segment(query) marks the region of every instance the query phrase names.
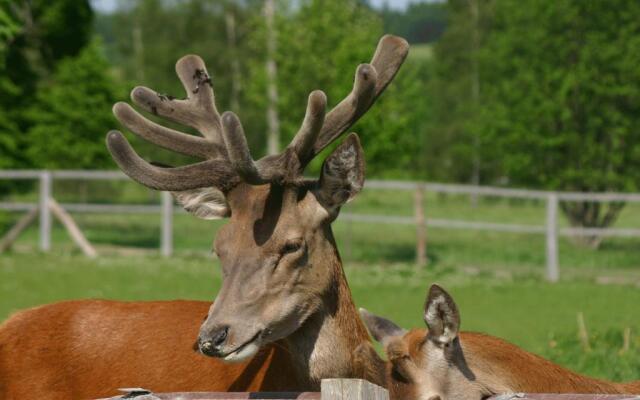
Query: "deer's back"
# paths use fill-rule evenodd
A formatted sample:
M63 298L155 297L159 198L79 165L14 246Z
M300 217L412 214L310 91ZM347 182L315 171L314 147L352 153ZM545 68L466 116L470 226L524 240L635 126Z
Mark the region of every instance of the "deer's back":
M0 399L43 397L48 399L67 398L94 398L116 395L114 389L125 387L143 387L156 392L179 391L242 391L295 389L295 383L291 381L292 374L282 373L289 364L285 355L274 347L267 347L246 364L225 364L218 360L203 356L192 349L203 319L207 314L210 303L193 301L123 302L95 300L65 302L38 307L17 313L0 326Z

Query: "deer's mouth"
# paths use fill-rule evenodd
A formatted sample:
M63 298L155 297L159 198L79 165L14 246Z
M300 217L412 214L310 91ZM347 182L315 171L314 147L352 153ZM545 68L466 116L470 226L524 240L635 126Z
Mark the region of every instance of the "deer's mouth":
M263 331L259 330L252 338L245 342L226 354L221 355L221 357L224 361L231 362L241 362L246 360L256 354L260 347L260 340L259 340L262 336Z

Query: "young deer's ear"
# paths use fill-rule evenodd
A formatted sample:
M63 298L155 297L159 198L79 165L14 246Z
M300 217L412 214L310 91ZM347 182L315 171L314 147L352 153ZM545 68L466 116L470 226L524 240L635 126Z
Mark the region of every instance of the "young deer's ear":
M230 209L223 193L217 189L212 187L207 187L195 189L175 192L171 192L176 202L183 206L185 210L199 218L208 220L224 218L230 216Z
M366 310L360 307L359 311L362 319L371 334L375 340L386 346L386 345L392 338L405 335L407 331L401 328L391 321L385 318L373 314Z
M443 289L439 286L434 284L430 288L426 301L424 313L424 320L428 327L428 338L442 344L447 344L452 342L458 335L460 324L460 317L458 309L452 297Z
M363 188L365 171L365 162L363 150L358 137L355 133L351 133L342 144L341 144L331 153L323 163L317 196L321 204L330 212L334 211L353 198Z

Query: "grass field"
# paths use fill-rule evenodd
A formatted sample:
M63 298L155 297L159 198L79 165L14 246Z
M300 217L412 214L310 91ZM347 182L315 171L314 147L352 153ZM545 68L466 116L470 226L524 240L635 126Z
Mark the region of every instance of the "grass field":
M347 274L356 303L374 312L391 317L405 327L422 326L422 307L427 286L434 281L448 288L460 306L464 330L482 331L505 338L525 348L551 357L570 367L598 376L623 379L640 378L640 288L622 285L598 285L587 279L550 285L534 277L511 278L493 274L470 275L453 269L439 267L417 271L409 264L393 264L382 266L347 266ZM106 257L95 260L88 260L80 256L59 253L45 256L37 254L0 255L0 320L18 309L65 299L82 298L106 298L128 300L172 299L180 298L212 300L221 282L217 261L198 255L167 259L156 257ZM592 352L584 352L576 338L576 315L583 311L594 344ZM633 333L631 347L625 354L619 354L622 344L622 330L630 327Z

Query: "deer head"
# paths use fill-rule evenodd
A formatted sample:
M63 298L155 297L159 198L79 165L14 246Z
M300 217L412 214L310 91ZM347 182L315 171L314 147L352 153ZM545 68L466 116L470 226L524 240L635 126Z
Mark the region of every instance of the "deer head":
M352 92L329 112L325 112L327 100L323 92L315 91L310 94L302 125L292 141L280 154L253 160L239 119L233 112L217 113L211 81L202 59L191 54L177 61L176 71L187 93L186 100L177 100L157 93L145 87L136 87L131 94L133 102L147 111L196 129L203 137L189 135L151 122L125 103L116 103L114 113L123 125L141 137L162 147L204 160L194 164L173 168L165 168L150 164L138 156L120 132L112 130L107 137L107 145L118 166L134 180L153 189L171 191L177 201L188 211L200 218L209 219L229 217L229 222L219 231L214 243L214 249L220 259L223 273L223 284L200 331L198 342L201 353L231 361L240 361L252 356L264 344L286 337L299 328L309 317L326 305L325 299L335 290L336 274L343 273L331 265L339 260L330 226L343 204L351 199L362 189L364 180L364 158L358 136L352 133L325 159L319 180L308 180L303 177L304 169L315 156L338 138L365 113L392 80L407 54L408 45L403 39L388 35L381 38L371 63L358 66Z
M451 296L438 285L432 285L427 295L424 311L424 321L429 329L404 330L391 321L371 313L364 309L360 309L361 316L373 337L383 345L388 358L387 373L387 384L393 398L441 400L448 399L471 399L480 400L492 394L474 374L469 367L459 340L460 315L457 307Z

